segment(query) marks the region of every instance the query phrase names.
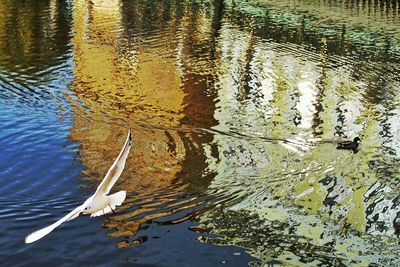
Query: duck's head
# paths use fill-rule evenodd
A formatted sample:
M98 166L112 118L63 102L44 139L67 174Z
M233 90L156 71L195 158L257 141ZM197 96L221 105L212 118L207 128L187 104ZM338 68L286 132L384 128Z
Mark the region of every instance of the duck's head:
M353 142L358 144L361 140L359 137L355 137L353 141Z

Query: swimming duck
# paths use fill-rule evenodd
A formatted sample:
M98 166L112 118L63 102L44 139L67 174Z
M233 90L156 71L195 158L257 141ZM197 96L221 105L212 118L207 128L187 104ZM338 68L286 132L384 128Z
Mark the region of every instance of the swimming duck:
M354 141L347 141L339 142L337 148L338 149L339 149L356 150L358 147L358 145L361 140L359 137L356 137L352 140Z

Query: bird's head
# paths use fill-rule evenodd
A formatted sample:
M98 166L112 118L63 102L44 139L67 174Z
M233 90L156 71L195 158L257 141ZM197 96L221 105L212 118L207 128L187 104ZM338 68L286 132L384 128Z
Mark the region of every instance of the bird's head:
M361 140L359 137L355 137L353 141L354 142L358 144Z

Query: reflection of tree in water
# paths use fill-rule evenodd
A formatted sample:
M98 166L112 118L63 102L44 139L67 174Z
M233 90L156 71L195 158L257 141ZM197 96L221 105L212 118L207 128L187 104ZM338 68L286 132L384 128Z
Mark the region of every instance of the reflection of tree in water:
M32 66L38 66L39 69L29 71L36 71L43 70L49 67L59 65L63 55L67 54L70 49L69 43L71 38L70 34L72 18L70 11L72 7L69 1L39 1L29 2L16 0L18 1L6 1L1 4L0 9L0 39L0 60L4 69L10 69L10 71L23 70L26 72L26 68Z
M279 173L283 165L278 157L285 157L273 152L278 150L273 145L267 146L263 151L272 151L263 156L270 159L269 167L265 168L268 174L260 170L260 161L256 156L257 142L239 152L232 140L227 142L231 150L229 157L231 166L225 166L219 170L231 173L222 177L218 174L208 192L215 194L224 199L220 208L199 215L198 220L200 224L196 230L201 233L207 231L222 238L205 237L201 240L208 243L226 245L237 245L250 249L252 255L260 259L265 263L274 259L285 264L316 264L333 262L337 265L366 261L372 264L385 262L392 265L396 263L396 253L387 255L387 249L395 249L395 243L390 243L398 234L398 202L397 191L391 189L393 180L384 185L364 175L369 169L356 167L349 162L349 158L333 154L330 159L319 160L320 165L312 166L309 158L304 158L300 164L293 157L291 162L286 163L289 169L302 170L298 175L287 170L287 174ZM327 163L332 163L339 171L325 172L331 168ZM365 221L364 225L357 225L354 221ZM380 207L374 207L376 202L381 203ZM240 175L243 173L252 173L253 175ZM368 203L363 211L363 203ZM224 187L223 193L218 192ZM376 187L377 182L382 187Z
M11 105L26 106L45 110L57 109L57 114L63 114L60 118L69 112L68 108L69 104L65 97L66 88L72 79L70 62L72 57L70 44L71 38L72 16L71 12L72 6L69 1L48 0L42 1L1 1L0 8L0 92L0 98L11 100Z
M75 0L73 25L74 79L71 89L75 94L75 117L70 137L83 146L80 150L88 179L95 185L102 177L128 127L133 129L134 146L122 178L117 186L126 188L130 194L118 214L104 221L110 237L121 238L117 247L125 247L146 241L146 236L136 236L148 223L175 224L188 220L200 221L197 230L225 235L226 239L210 238L203 241L226 245L233 244L246 247L263 261L347 264L353 259L350 254L364 254L362 259L373 263L377 260L371 255L383 248L386 241L399 236L399 186L395 178L396 152L385 148L380 151L382 133L388 143L396 137L387 110L396 110L398 102L395 97L387 98L387 92L396 87L398 80L393 71L398 64L395 52L396 40L388 37L383 47L359 45L352 36L359 32L336 21L320 21L317 28L313 23L313 18L306 15L281 16L280 10L270 9L261 16L247 13L240 8L241 3L218 2L122 1L109 2ZM56 2L55 14L60 14L55 21L56 34L64 34L53 44L50 37L35 28L26 30L34 33L36 42L20 37L13 31L1 49L10 49L12 41L17 43L14 54L26 52L25 60L30 61L46 47L55 46L57 53L66 53L69 41L66 30L71 23L70 6ZM318 135L325 139L352 134L363 133L362 151L355 155L334 150L334 143L314 142L309 139ZM315 91L311 98L303 97L304 105L299 105L301 94L297 91L302 81L305 97L309 89ZM300 110L310 118L305 128L298 127L306 116L300 116ZM380 34L370 33L361 35L376 40L382 40ZM355 52L353 60L341 57L348 52ZM38 28L45 28L46 23L39 19ZM335 33L328 33L326 25L331 25ZM296 137L299 143L287 140ZM31 12L40 19L42 14ZM383 261L390 262L390 256Z
M381 110L383 102L369 97L379 95L390 103L398 103L395 97L387 97L375 89L396 88L394 67L378 69L384 65L380 58L387 58L390 50L388 44L383 50L378 48L368 53L369 47L354 43L354 52L360 55L367 52L369 60L351 60L337 56L335 35L329 35L324 43L320 44L320 32L314 29L308 29L303 17L302 30L306 38L292 38L296 20L289 21L291 17L275 16L279 11L268 12L268 18L248 14L236 6L227 12L226 17L229 22L221 30L220 44L224 46L225 58L221 59L221 66L230 66L220 71L218 78L226 83L218 93L219 104L216 112L220 127L248 133L251 139L240 140L230 137L215 135L213 143L218 150L218 158L208 159L216 175L209 188L209 194L235 196L241 199L233 203L227 202L224 207L216 212L207 212L199 217L201 232L207 230L228 237L224 239L212 238L205 241L214 243L241 245L251 249L252 254L266 260L274 256L283 262L288 254L287 263L295 262L348 264L365 260L371 264L380 262L377 253L385 254L387 243L398 236L398 196L399 188L396 182L397 171L390 173L383 179L382 171L371 167L371 163L382 157L390 158L391 149L380 150L382 133L388 138L389 127L382 124L390 109ZM297 155L279 147L265 144L262 138L257 138L260 132L267 138L288 138L296 134L300 137L309 137L308 132L317 126L324 139L333 138L335 133L344 136L360 133L363 139L362 151L356 155L336 152L334 143L303 140L306 150ZM313 113L311 129L297 129L291 125L297 96L292 86L308 74L308 82L320 90L312 102L317 112ZM231 86L240 86L240 72L232 72L242 68L247 70L248 83L256 86L250 90L261 91L266 76L272 86L255 97L254 101L240 102ZM291 243L281 228L272 239L260 230L259 224L265 224L268 230L272 227L270 222L276 216L277 223L287 225L296 240ZM232 51L246 51L246 40L253 38L252 50L264 56L245 57L243 53L236 54ZM297 39L312 45L320 52L321 58L316 60L315 53L294 44ZM340 27L340 42L348 46L353 40L346 34L354 30L350 28L345 31ZM390 264L396 263L395 251L381 261ZM388 169L392 164L377 164L378 168ZM254 32L252 26L243 23L250 20L256 24ZM384 84L377 82L370 75L385 80ZM365 34L381 40L380 34ZM305 246L298 250L295 244L303 242ZM367 255L356 259L351 253ZM263 59L273 63L262 65ZM264 103L261 107L255 107L254 103ZM248 59L239 62L239 57ZM273 42L262 42L264 38ZM286 176L292 172L298 175ZM313 222L305 222L311 218Z
M191 219L207 199L200 196L214 175L203 177L206 157L202 145L212 141L212 135L198 129L211 127L216 124L212 116L214 111L213 93L208 89L213 83L213 68L208 69L204 64L219 64L214 61L216 42L218 34L211 27L214 16L213 11L209 12L202 5L191 3L176 3L151 1L147 3L126 2L123 9L111 7L106 8L101 2L93 1L89 8L78 3L79 11L75 19L75 27L81 34L74 37L76 76L72 89L84 106L78 106L71 137L82 145L80 152L89 180L96 184L99 174L106 171L101 163L110 159L123 128L129 127L133 129L133 149L126 165L120 185L131 194L120 210L119 214L105 221L104 227L110 228L109 236L125 239L118 243L118 247L126 247L145 241L147 238L135 238L136 233L147 223L154 222L166 224L177 223ZM92 111L87 112L85 106Z
M259 263L255 262L253 266L264 266L271 263L287 265L304 266L314 265L345 266L363 261L373 264L392 264L396 262L396 257L384 254L386 243L370 243L366 240L371 237L364 235L360 235L353 231L344 231L345 226L320 221L315 217L310 220L310 216L295 215L285 221L261 220L256 215L241 211L233 211L218 209L207 213L202 217L203 223L193 230L202 233L204 228L215 229L211 232L217 236L204 235L198 239L203 242L219 245L235 245L251 249L251 254L260 259ZM304 236L303 229L310 234L314 231L314 238ZM319 241L315 240L318 235Z

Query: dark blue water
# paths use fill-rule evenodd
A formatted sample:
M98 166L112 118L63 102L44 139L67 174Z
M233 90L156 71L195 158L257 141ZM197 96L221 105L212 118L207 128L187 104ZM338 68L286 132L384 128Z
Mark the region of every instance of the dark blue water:
M400 265L399 244L400 115L399 104L400 32L399 5L392 1L213 1L209 2L137 1L5 1L0 2L0 255L3 266L248 266L382 266ZM42 239L30 245L24 243L25 236L56 221L80 204L93 193L122 146L128 128L133 132L133 146L124 171L114 190L126 190L129 196L115 214L93 218L82 216L64 224ZM350 139L361 136L361 145L356 151L336 150L337 141Z

